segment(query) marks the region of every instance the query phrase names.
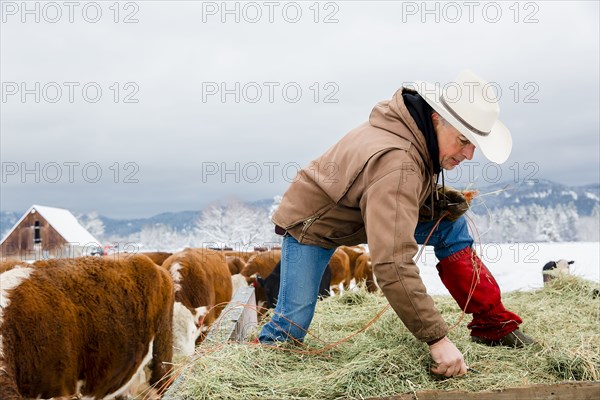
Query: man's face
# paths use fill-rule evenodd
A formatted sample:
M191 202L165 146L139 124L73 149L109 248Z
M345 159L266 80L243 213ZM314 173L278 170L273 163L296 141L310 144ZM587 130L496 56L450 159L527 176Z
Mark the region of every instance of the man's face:
M447 122L443 122L437 113L433 113L432 118L438 141L439 153L439 161L442 168L448 170L454 169L458 164L466 159L471 161L476 147L463 135L456 129Z

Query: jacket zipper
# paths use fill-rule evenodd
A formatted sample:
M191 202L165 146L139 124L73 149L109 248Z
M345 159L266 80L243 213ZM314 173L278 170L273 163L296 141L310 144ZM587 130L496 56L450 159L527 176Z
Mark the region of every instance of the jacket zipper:
M312 222L316 219L314 218L309 218L303 222L303 226L300 237L302 238L305 236L306 232L311 225L312 225Z

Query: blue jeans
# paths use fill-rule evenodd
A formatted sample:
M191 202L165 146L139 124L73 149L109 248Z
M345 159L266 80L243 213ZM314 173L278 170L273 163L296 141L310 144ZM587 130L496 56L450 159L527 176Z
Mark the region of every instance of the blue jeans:
M474 242L468 230L466 219L463 215L460 218L453 222L443 219L431 236L427 244L433 246L436 257L441 260L467 247L471 247ZM428 222L419 222L415 230L414 237L418 244L423 244L436 222L435 220Z
M277 304L272 319L263 327L259 336L259 340L264 343L290 340L303 341L314 314L317 300L320 281L327 265L335 249L327 249L312 245L305 245L298 242L290 234L283 237L282 250L280 287ZM433 246L437 258L441 260L473 244L473 240L467 229L466 219L462 217L453 222L443 219L429 240L428 244ZM436 221L418 223L414 236L418 244L422 244L428 236Z

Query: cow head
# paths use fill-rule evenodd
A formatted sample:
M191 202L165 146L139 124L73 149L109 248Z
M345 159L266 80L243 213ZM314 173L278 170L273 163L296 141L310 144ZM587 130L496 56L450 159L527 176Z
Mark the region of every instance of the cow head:
M176 354L189 355L193 355L195 348L195 343L204 328L202 326L203 320L207 313L207 307L199 307L191 310L183 305L179 302L174 302L173 319L173 345Z
M570 265L574 263L574 261L568 261L564 259L561 259L557 261L551 261L544 265L543 270L543 282L546 283L553 279L557 276L562 274L564 275L569 274L570 270Z

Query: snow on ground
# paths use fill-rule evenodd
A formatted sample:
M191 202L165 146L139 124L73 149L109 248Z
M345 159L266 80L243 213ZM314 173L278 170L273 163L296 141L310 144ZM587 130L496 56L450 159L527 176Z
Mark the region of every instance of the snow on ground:
M497 280L502 292L537 289L543 286L542 269L547 262L563 259L576 261L571 267L571 274L595 281L600 283L600 242L554 242L550 243L485 244L476 246L477 252ZM434 295L449 295L438 276L436 265L438 261L432 247L427 247L418 262L422 278L427 288L428 293Z

